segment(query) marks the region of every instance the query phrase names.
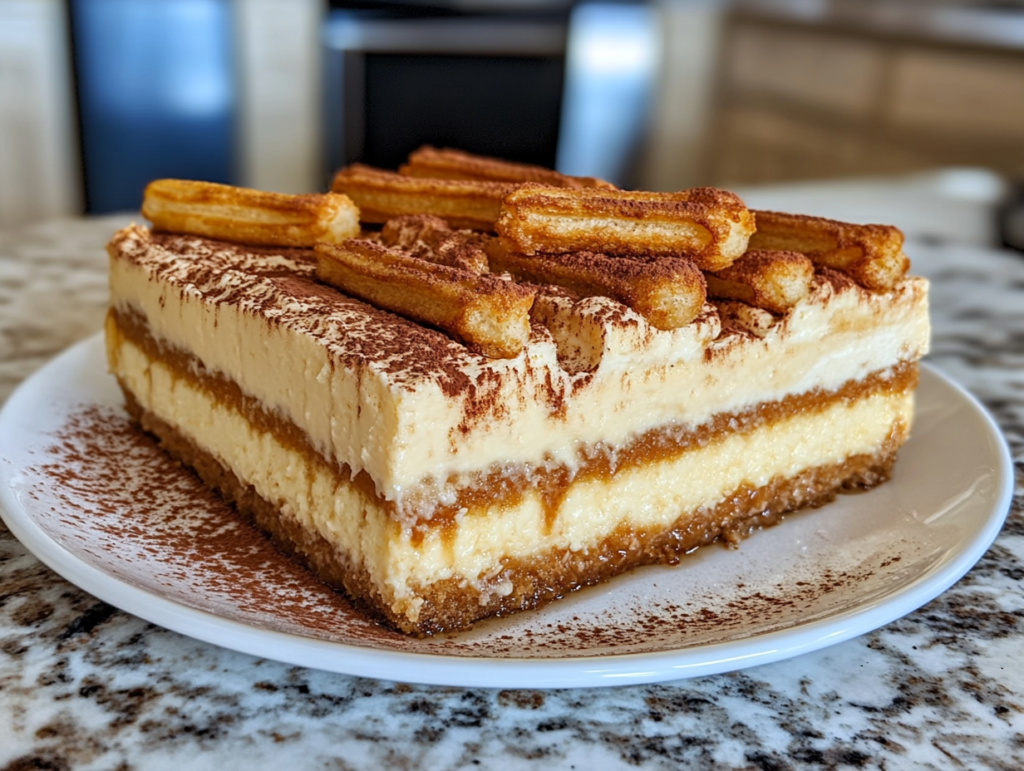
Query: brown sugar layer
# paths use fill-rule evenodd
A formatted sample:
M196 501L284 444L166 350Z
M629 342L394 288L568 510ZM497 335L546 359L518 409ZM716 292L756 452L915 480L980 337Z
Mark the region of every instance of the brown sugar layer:
M872 488L888 479L899 446L906 438L908 427L898 421L881 448L873 454L854 455L839 463L810 468L788 478L777 477L760 487L742 486L715 506L682 512L668 528L646 531L623 525L608 535L599 544L581 552L559 547L524 559L504 559L495 579L513 587L509 593L489 591L453 577L413 589L423 601L415 623L385 599L365 568L355 566L352 556L340 553L317 533L310 532L258 494L215 458L199 448L163 420L142 408L123 384L129 413L144 429L155 435L170 454L194 470L206 484L220 492L240 513L270 535L282 550L303 562L322 581L348 593L389 624L405 632L424 635L465 628L481 618L535 608L584 587L600 583L644 564L676 564L684 554L720 539L734 545L760 528L777 524L786 512L830 503L839 492Z
M431 502L430 515L417 521L416 529L452 529L461 512L474 512L498 505L515 506L527 490L539 490L549 529L554 523L569 480L606 479L620 471L673 459L735 434L749 432L796 414L814 414L840 402L851 403L874 394L892 395L912 392L918 383L917 362L903 362L888 371L876 373L830 392L818 390L759 405L744 411L720 414L700 426L667 426L645 432L624 446L610 447L598 445L581 448L575 472L563 465L528 466L489 468L445 480L456 493L453 499ZM235 382L207 369L194 356L159 341L150 333L141 315L110 310L110 322L123 337L141 349L151 359L165 364L174 374L208 393L215 401L237 411L259 430L273 434L282 444L304 455L311 463L326 464L337 475L347 479L353 476L349 467L319 453L303 430L245 393ZM376 499L379 507L395 516L394 504L378 496L372 479L364 471L354 475L354 484Z

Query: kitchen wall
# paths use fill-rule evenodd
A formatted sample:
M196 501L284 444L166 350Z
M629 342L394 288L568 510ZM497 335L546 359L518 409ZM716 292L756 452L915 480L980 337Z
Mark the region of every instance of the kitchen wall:
M81 183L79 174L77 136L71 85L65 5L59 0L0 0L0 228L38 219L76 213L81 209Z
M995 8L939 3L761 2L737 2L723 27L715 87L714 121L703 179L710 183L728 185L895 173L947 166L983 166L1013 177L1024 177L1024 6Z
M1024 6L993 8L966 3L821 0L655 0L635 18L652 17L656 38L632 37L637 56L624 57L632 49L604 46L634 68L632 78L651 71L655 77L628 111L615 99L600 97L601 65L614 66L599 50L595 78L584 89L597 118L564 122L559 162L594 165L622 151L630 167L620 172L635 186L666 191L701 184L746 185L794 180L887 174L953 165L990 167L1011 178L1024 178ZM329 10L324 0L226 0L232 9L237 114L233 147L234 183L287 192L322 189L329 170L324 151L324 111L335 97L322 91L323 22ZM0 0L0 228L85 210L65 2L61 0ZM615 112L631 112L628 137L615 139L625 150L593 143L586 130Z
M81 147L73 84L70 25L64 0L0 0L0 227L14 226L45 218L82 213L87 203L83 195ZM225 0L233 17L236 121L233 131L232 183L285 192L307 192L322 185L320 58L319 36L326 5L320 0ZM147 0L138 0L138 10L145 13ZM127 8L131 1L115 4Z

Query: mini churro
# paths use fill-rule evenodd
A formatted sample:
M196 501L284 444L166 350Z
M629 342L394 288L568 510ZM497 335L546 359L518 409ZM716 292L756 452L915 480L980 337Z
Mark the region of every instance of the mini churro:
M615 185L596 178L570 176L539 166L505 161L500 159L477 155L454 149L439 149L429 146L423 146L410 154L407 163L399 168L402 175L443 179L476 180L503 182L534 182L556 187L573 188L596 188L615 189Z
M749 251L724 270L705 275L709 297L739 300L774 313L783 313L809 295L814 272L812 260L798 252L754 250Z
M655 256L690 257L702 270L722 270L747 250L747 241L754 229L754 219L738 197L731 193L711 188L697 188L676 193L655 193L592 189L568 190L527 183L517 188L505 199L496 228L499 234L511 240L519 251L529 254L591 251L622 256L643 257Z
M750 240L750 249L783 250L801 252L820 265L844 272L867 289L885 291L894 287L903 277L909 268L909 261L902 251L904 236L896 227L881 225L859 225L810 216L764 211L755 211L757 230Z
M889 478L898 449L911 430L919 360L928 350L927 281L910 277L887 292L871 293L846 274L794 252L747 252L755 218L735 196L706 188L673 195L417 178L353 167L337 176L368 201L360 238L306 248L263 248L130 226L111 240L106 358L133 421L226 501L325 584L351 595L336 602L319 592L312 613L286 613L285 622L336 631L338 640L396 648L402 641L363 612L400 633L446 638L480 620L526 611L645 565L670 564L717 541L733 545L795 512L827 504L840 492L871 488ZM613 643L658 651L678 640L685 613L668 612L665 626L610 630L598 596L592 615L549 637L549 650L599 656ZM838 537L821 546L811 568L855 567L843 533L867 533L856 507L839 507L827 515ZM492 205L490 227L506 194L509 238L457 227L471 204ZM453 640L469 655L500 656L511 647L486 629ZM272 613L262 573L228 598ZM868 557L903 552L882 522ZM674 596L716 593L680 574ZM252 531L221 537L225 549L250 549ZM745 595L729 582L725 596L744 622ZM148 460L139 468L161 484L175 481ZM149 525L128 505L120 518L132 529ZM764 563L780 562L767 537ZM662 573L635 579L663 586ZM628 596L619 620L635 616ZM519 625L545 627L544 616ZM490 199L479 190L509 190Z
M529 312L536 292L510 281L486 274L480 275L423 260L406 253L371 242L352 239L340 245L317 244L317 277L353 296L407 317L436 326L458 338L473 350L493 358L512 358L521 351L529 338L530 326Z
M361 164L353 164L338 171L332 183L332 191L347 194L359 206L362 222L383 223L394 217L413 214L425 214L440 217L454 227L482 230L493 230L505 196L515 188L515 184L474 180L447 180L412 177L378 169Z
M452 230L444 220L431 215L408 215L388 220L380 234L380 242L389 247L395 247L411 253L415 256L432 262L478 273L488 271L488 260L484 248L484 242L487 237L482 234L464 230Z
M506 271L517 279L542 284L551 284L566 288L581 296L606 296L630 307L659 329L674 329L688 324L700 314L706 298L704 276L691 260L683 258L668 258L644 261L589 252L528 256L513 251L505 239L497 238L488 240L487 253L492 271Z
M274 193L208 182L172 179L162 179L151 182L145 190L141 214L153 223L155 230L202 236L252 245L266 245L290 247L310 247L316 242L338 243L359 234L359 211L348 197L337 193L294 195Z

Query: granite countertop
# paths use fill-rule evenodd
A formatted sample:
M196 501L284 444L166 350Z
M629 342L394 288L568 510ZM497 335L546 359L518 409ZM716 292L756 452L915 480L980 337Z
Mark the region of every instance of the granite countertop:
M154 626L91 597L41 565L0 523L0 769L261 768L543 768L870 769L1019 769L1024 767L1024 415L1024 255L962 245L907 243L917 271L933 279L934 350L929 360L975 393L993 413L1009 441L1017 469L1016 493L1008 523L986 556L954 587L919 610L877 631L817 652L735 673L665 684L582 690L525 691L419 686L318 672L229 651ZM101 328L106 299L104 243L121 218L59 221L0 233L0 402L26 377L65 347Z

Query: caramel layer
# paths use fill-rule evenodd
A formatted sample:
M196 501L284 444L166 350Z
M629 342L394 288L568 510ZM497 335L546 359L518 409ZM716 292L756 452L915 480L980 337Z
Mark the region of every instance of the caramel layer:
M824 410L838 402L853 402L874 394L894 395L912 391L918 382L917 362L902 362L888 373L875 373L862 380L852 381L832 393L818 390L762 404L748 410L720 414L703 425L692 427L669 426L645 432L624 447L593 446L582 448L575 476L564 466L501 468L487 469L446 480L457 492L454 501L437 506L430 520L421 520L416 528L455 530L457 513L482 511L493 506L517 506L526 490L537 490L544 504L549 529L554 523L569 480L608 479L620 470L671 460L691 450L699 449L732 434L749 432L799 413L811 414ZM273 434L281 443L305 456L310 463L325 464L343 479L352 477L350 468L318 453L304 431L244 393L237 383L207 369L192 355L161 342L150 334L144 318L134 313L121 313L112 308L110 318L120 333L152 358L165 364L172 372L209 394L215 401L240 413L259 430ZM378 507L393 515L394 505L379 496L369 475L361 471L353 480L362 492L376 499Z
M597 584L639 566L658 563L676 564L681 556L720 538L734 545L760 528L776 524L787 511L827 504L841 491L874 487L888 478L899 447L906 438L907 426L898 423L877 453L852 456L841 463L812 468L790 478L776 477L762 487L743 486L716 506L683 513L665 530L650 531L621 526L584 553L559 548L524 559L503 560L500 575L514 587L509 594L483 593L457 577L413 588L423 601L416 623L386 601L364 567L355 567L350 555L340 553L318 534L310 532L254 492L229 469L156 416L142 408L128 389L123 386L130 414L172 454L235 505L239 512L267 533L287 553L304 563L325 583L345 591L379 617L403 632L423 635L465 628L482 618L536 608L586 586Z

